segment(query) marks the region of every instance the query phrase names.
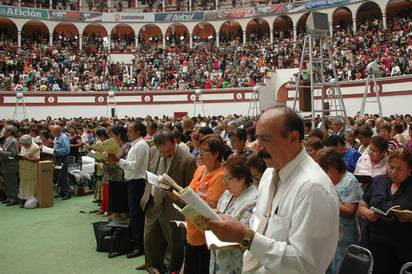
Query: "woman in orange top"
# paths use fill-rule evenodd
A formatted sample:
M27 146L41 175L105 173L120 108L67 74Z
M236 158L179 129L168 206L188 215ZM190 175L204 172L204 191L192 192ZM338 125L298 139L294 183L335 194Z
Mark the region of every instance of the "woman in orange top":
M202 164L195 172L192 180L190 186L195 192L213 208L216 208L218 200L226 188L223 179L223 170L222 163L226 148L223 139L219 136L215 134L207 135L200 140L200 154L199 158ZM185 256L184 274L190 274L199 274L203 273L207 274L209 271L210 253L206 245L204 233L198 230L193 224L187 220L187 242Z

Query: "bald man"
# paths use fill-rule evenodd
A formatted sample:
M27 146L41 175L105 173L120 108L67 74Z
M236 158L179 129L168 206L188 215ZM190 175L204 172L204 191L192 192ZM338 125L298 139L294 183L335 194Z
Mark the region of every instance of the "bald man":
M246 251L243 258L243 273L324 273L334 256L338 240L339 224L339 206L335 190L329 178L319 166L306 152L302 144L304 136L304 128L302 119L291 109L284 106L279 106L264 112L257 123L256 132L258 142L257 150L268 166L262 177L259 188L259 199L249 227L226 215L221 214L223 221L209 220L210 227L221 240L240 243L241 249Z

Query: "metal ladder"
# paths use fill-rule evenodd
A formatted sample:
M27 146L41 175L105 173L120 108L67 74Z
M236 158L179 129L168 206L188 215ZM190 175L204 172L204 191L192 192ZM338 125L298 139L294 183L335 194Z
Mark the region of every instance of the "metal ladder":
M303 52L301 59L296 86L296 90L294 98L293 109L297 111L296 104L299 98L298 99L299 88L310 88L311 106L311 116L312 128L315 128L315 120L317 115L320 115L322 120L329 119L337 117L343 119L346 125L348 125L347 115L339 83L337 79L337 72L333 62L332 55L326 34L322 33L323 34L307 34L304 39ZM332 67L333 75L336 77L329 82L325 82L325 67L327 60ZM301 85L299 80L303 79L302 75L304 70L308 72L308 76L309 84ZM314 44L319 45L319 51L314 52L313 48ZM318 75L315 75L315 68L319 71Z
M248 115L249 116L250 116L250 112L253 117L261 113L259 98L260 87L259 86L255 86L254 88L253 86L252 96L249 104Z
M107 98L107 102L106 117L111 117L111 112L113 108L114 110L114 116L118 115L117 114L116 105L115 97L115 93L112 91L111 90L108 94Z
M16 95L16 105L14 110L13 119L14 120L16 120L16 117L19 115L23 115L23 119L25 119L28 117L27 114L24 98L24 96L22 92L17 92Z
M363 116L364 114L365 107L366 103L376 103L378 104L379 114L382 118L382 108L379 93L379 87L377 83L375 74L373 73L369 73L367 78L366 81L365 88L363 96L363 98L361 106L360 115ZM372 80L373 82L373 92L375 93L375 97L369 97L368 99L368 91L370 88L370 84Z

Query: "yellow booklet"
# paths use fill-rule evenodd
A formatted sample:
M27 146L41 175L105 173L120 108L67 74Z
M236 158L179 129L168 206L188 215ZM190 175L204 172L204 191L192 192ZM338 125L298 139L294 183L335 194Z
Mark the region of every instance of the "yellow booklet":
M119 145L115 139L111 138L107 140L106 139L103 143L102 141L102 145L105 151L111 154L115 154L116 155L121 152L120 146Z

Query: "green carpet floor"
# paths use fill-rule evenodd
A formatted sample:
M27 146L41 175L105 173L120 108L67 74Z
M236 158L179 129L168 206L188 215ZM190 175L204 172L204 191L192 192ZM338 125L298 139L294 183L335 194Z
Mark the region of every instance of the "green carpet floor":
M135 266L141 264L144 260L144 256L127 260L125 255L109 259L105 253L95 251L96 244L91 223L98 221L105 221L109 218L87 212L98 209L98 205L92 202L93 196L78 196L66 201L55 199L53 208L22 209L18 205L10 207L0 204L0 273L6 274L23 273L57 273L61 274L68 273L145 273L145 271L136 271Z

